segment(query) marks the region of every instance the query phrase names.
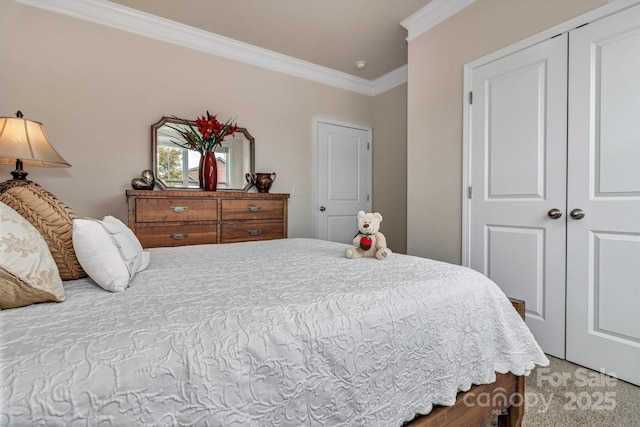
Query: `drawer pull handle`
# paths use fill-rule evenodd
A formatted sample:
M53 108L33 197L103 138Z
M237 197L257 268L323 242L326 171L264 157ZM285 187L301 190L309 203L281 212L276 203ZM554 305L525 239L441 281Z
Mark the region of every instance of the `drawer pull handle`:
M171 210L176 213L182 213L187 211L189 207L185 206L171 206L170 209Z
M248 207L247 207L250 212L259 212L261 210L261 206L253 205L248 205Z
M248 234L251 236L257 236L261 234L261 230L248 230Z
M175 234L171 234L170 237L175 240L182 240L188 237L188 233L177 233Z

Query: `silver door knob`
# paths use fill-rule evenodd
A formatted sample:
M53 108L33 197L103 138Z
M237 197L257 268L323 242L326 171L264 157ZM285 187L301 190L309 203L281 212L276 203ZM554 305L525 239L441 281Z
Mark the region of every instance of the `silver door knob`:
M585 212L581 209L573 209L570 213L571 218L578 220L582 219L585 215Z
M554 208L548 211L548 216L553 219L558 219L562 216L562 212L560 209Z
M320 206L319 210L322 212L323 212L327 209L323 206Z

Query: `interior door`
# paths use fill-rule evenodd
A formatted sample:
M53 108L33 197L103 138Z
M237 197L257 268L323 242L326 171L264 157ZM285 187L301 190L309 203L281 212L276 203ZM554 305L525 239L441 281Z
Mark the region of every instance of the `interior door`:
M569 180L568 207L575 215L569 215L567 233L567 360L598 370L603 369L627 381L640 385L640 5L570 32L569 139Z
M526 304L526 322L544 351L563 359L565 354L565 282L566 122L567 39L565 34L473 69L470 142L469 257L469 266L494 280L508 296L524 300Z
M350 244L357 233L357 214L360 210L371 211L371 170L372 166L371 145L371 132L369 128L319 121L317 125L317 151L316 155L317 163L316 238Z

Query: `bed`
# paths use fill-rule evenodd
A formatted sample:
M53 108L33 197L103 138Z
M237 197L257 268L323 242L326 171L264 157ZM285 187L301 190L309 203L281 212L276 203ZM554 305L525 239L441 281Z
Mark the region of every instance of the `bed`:
M468 425L465 416L486 421L487 409L495 416L498 409L503 424L519 425L523 409L523 375L549 362L510 301L494 283L472 269L397 253L383 261L371 258L352 260L344 258L345 245L315 239L293 239L149 249L149 266L135 275L124 292L107 292L88 278L64 281L65 302L40 304L0 311L0 425L66 426L101 425L328 426ZM482 393L493 393L490 408L478 398Z

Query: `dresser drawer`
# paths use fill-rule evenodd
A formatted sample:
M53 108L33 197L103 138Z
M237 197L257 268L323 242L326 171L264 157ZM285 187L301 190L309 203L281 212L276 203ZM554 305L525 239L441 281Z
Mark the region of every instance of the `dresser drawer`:
M243 199L245 200L221 200L221 216L223 221L228 220L248 220L271 219L280 219L284 217L284 202L281 200Z
M205 244L213 244L287 238L288 228L288 194L214 191L160 190L127 190L128 224L145 248Z
M191 245L202 244L210 244L217 243L217 231L215 223L208 225L138 225L136 232L137 237L144 248Z
M204 221L202 220L215 221L217 218L217 200L207 199L185 198L139 198L136 202L136 210L135 214L137 223L167 222L176 221Z
M222 223L221 230L221 243L227 243L247 241L279 239L284 237L283 231L284 225L282 221L275 221L247 222L238 222Z

